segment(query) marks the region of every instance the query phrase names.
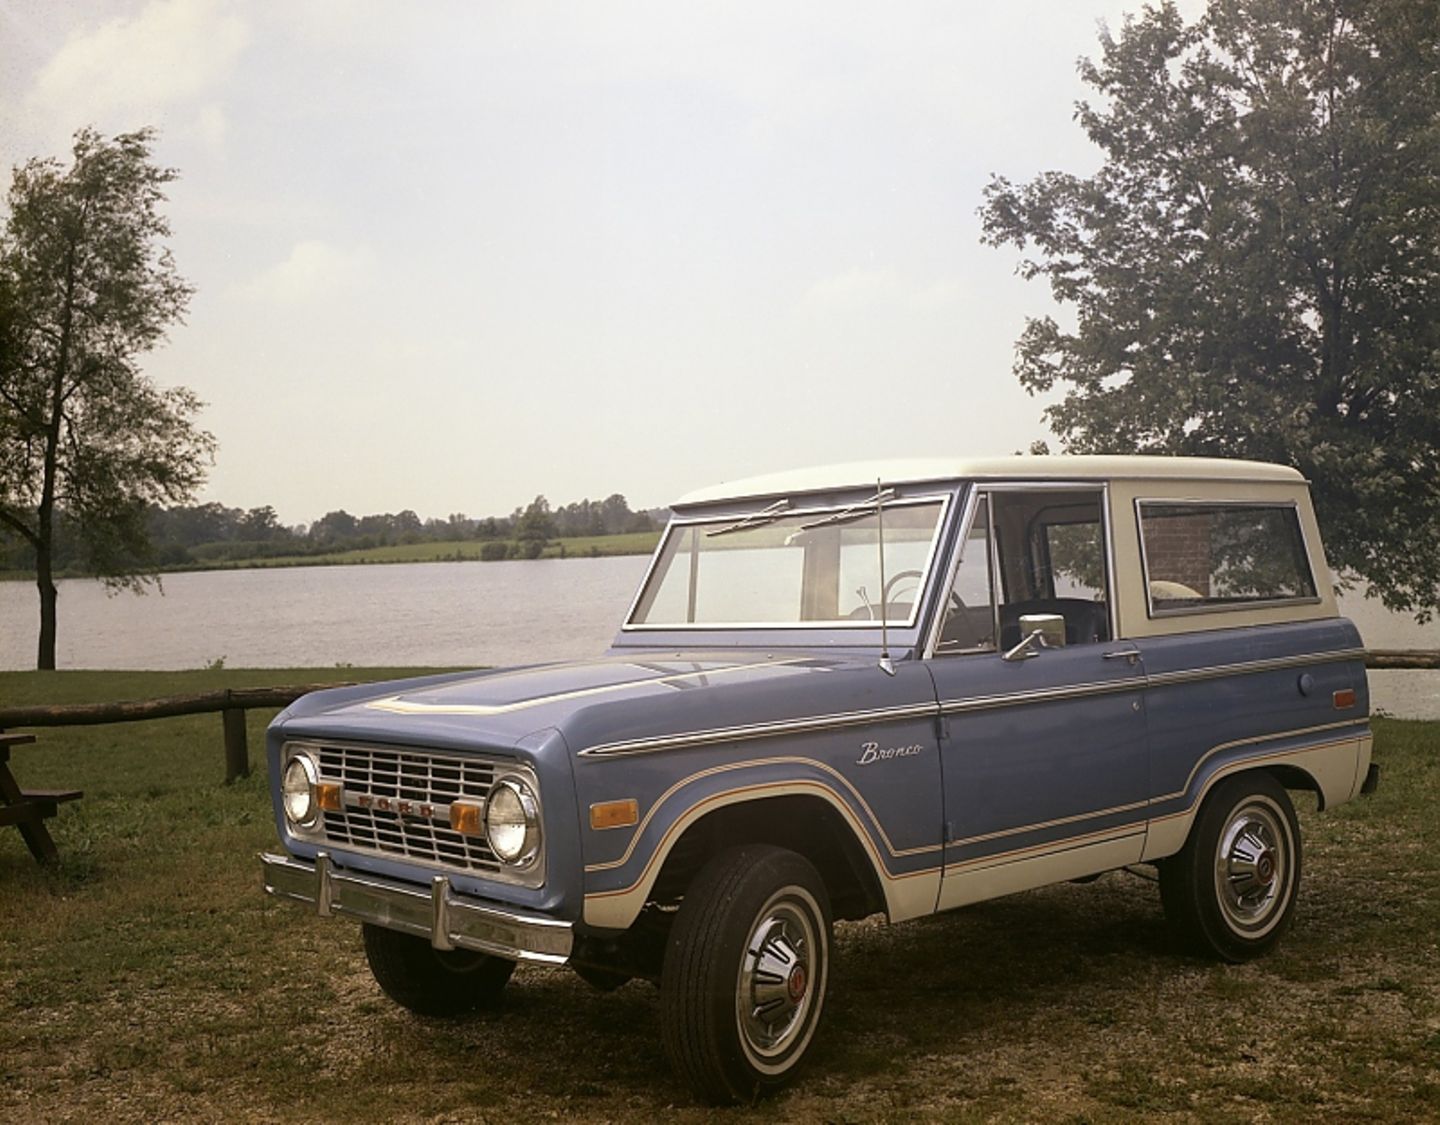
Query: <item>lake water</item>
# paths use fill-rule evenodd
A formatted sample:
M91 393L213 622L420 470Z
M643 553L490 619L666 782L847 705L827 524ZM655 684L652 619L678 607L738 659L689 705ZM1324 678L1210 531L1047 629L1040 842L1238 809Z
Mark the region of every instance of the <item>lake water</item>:
M62 668L195 669L221 658L230 667L416 666L502 665L595 656L608 648L647 565L645 556L611 558L284 568L187 573L166 576L163 593L108 595L99 583L81 579L60 581L58 663ZM24 582L0 582L0 670L33 668L38 612L34 586ZM1353 619L1369 647L1440 649L1440 624L1420 625L1356 594L1342 599L1342 611ZM1440 719L1440 671L1371 672L1373 706L1400 717Z
M89 580L60 581L58 663L61 668L196 669L221 657L229 667L324 667L343 663L374 666L458 666L526 663L597 655L607 648L643 574L648 558L629 556L615 558L280 568L182 573L164 577L163 593L108 595L100 584ZM37 596L31 584L0 582L0 669L32 668L38 613Z

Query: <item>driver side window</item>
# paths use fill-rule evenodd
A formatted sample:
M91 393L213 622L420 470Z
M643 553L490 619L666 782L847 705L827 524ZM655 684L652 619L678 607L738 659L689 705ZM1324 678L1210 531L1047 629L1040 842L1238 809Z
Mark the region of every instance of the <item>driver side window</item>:
M1034 489L997 488L980 494L945 610L945 616L935 650L936 656L1010 649L1022 639L1020 618L1030 613L1063 617L1066 645L1091 644L1110 639L1108 580L1102 491L1057 487Z

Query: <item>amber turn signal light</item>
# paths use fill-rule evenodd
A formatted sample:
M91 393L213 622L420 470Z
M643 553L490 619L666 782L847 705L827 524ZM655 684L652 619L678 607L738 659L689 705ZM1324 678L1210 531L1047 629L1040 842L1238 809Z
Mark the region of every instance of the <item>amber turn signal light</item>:
M484 831L483 805L465 802L453 802L450 806L450 826L457 832L463 835L481 835Z
M1333 697L1333 704L1334 708L1339 710L1348 709L1356 705L1357 695L1355 689L1343 689L1334 692Z
M599 830L630 826L638 822L638 802L634 799L625 799L591 804L590 809L590 827L595 830Z
M342 786L339 782L320 781L315 784L315 793L316 801L320 809L330 812L342 812L344 803Z

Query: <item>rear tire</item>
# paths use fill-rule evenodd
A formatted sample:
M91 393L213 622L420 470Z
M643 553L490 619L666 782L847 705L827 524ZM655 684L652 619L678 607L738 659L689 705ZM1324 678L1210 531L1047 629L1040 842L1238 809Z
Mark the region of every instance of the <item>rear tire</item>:
M1159 864L1161 897L1167 920L1179 937L1193 952L1239 963L1270 951L1291 923L1300 885L1302 852L1299 828L1292 802L1284 788L1268 774L1250 772L1220 782L1205 799L1183 850Z
M382 990L395 1002L419 1015L438 1017L457 1016L494 1003L500 996L515 967L512 961L469 950L437 951L423 938L364 923L362 927L365 952L372 974Z
M661 1027L664 1046L673 1068L699 1097L716 1105L751 1099L788 1081L806 1056L819 1022L827 989L831 942L831 911L825 887L814 867L798 854L765 844L727 850L709 861L687 889L667 945L661 980Z

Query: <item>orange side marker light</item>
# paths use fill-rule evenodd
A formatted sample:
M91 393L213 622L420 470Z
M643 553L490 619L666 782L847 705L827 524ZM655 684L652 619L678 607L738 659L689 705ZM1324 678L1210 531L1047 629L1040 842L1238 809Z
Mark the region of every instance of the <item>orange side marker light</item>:
M638 823L638 802L634 799L625 799L597 803L590 806L590 827L595 830L600 830L630 826Z

